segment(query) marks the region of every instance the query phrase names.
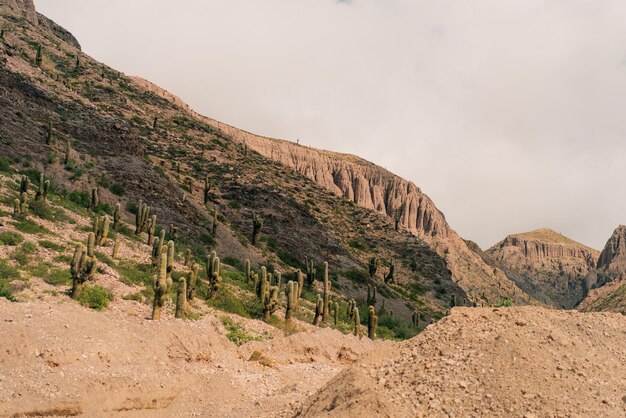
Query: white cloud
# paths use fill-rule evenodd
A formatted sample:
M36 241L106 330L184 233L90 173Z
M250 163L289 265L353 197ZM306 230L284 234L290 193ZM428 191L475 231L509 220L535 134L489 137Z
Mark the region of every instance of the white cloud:
M625 1L545 0L467 2L459 0L354 0L348 3L331 0L189 0L182 2L159 0L37 0L38 9L75 33L87 53L118 69L150 79L182 97L202 113L260 134L299 140L305 144L359 154L413 181L428 193L459 232L486 247L510 233L548 226L596 248L602 247L615 226L626 221L626 193L622 193L626 178L626 118L621 115L626 105L626 7Z

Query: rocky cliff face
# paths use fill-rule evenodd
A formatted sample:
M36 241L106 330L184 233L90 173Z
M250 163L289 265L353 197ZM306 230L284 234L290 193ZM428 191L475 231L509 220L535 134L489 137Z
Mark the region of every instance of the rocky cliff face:
M620 225L615 230L607 242L598 260L597 267L600 270L623 272L626 271L626 226Z
M486 251L496 264L504 270L509 278L514 281L523 289L535 297L547 303L566 308L572 308L581 300L584 294L584 277L595 268L599 253L592 249L563 236L549 229L541 229L527 233L511 235Z

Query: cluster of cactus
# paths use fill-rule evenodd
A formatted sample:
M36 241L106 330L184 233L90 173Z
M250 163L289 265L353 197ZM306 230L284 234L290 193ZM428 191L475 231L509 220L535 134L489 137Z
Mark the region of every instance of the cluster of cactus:
M209 282L209 295L212 300L216 297L217 293L221 287L222 280L221 273L220 260L216 254L214 250L208 258L207 265L207 278Z
M74 299L78 299L81 295L84 283L88 280L92 278L95 272L97 263L94 252L95 242L95 233L89 233L86 250L82 244L76 245L73 257L70 263L70 270L72 278L72 288L71 297Z
M135 227L136 225L135 234L140 235L147 223L150 218L150 212L151 208L145 203L141 200L139 200L135 219Z
M255 213L253 213L253 223L252 238L251 242L253 246L256 245L260 231L262 227L264 222L262 218L258 215Z
M95 244L98 246L102 246L105 244L108 237L110 226L110 219L106 214L102 217L95 216L93 226L93 232L95 236Z
M29 206L28 203L27 197L27 193L23 192L21 192L19 198L16 198L14 202L14 213L15 215L26 214L28 211Z
M297 310L299 302L299 284L293 281L289 281L286 286L286 291L285 293L287 302L285 314L285 321L291 321L294 312Z
M367 298L366 302L368 306L371 305L375 306L377 301L377 286L373 285L375 286L368 285L367 290Z
M263 306L263 315L264 321L268 322L271 318L271 315L275 312L278 307L278 301L279 287L275 286L270 286L267 291L263 298L262 302Z
M369 306L368 309L368 337L372 340L376 338L376 333L378 322L378 318L376 312L376 310L374 306Z
M393 283L394 280L395 266L393 262L391 262L388 274L384 276L384 283L388 284Z
M152 215L147 224L147 235L148 233L147 240L147 245L152 245L157 222L157 215Z
M349 300L347 306L346 315L351 319L353 318L353 314L354 310L356 307L356 302L354 299L350 299L352 300Z
M121 206L119 202L115 205L115 207L113 213L113 229L116 230L119 226L121 219Z
M329 279L328 267L328 263L324 261L324 270L323 293L323 301L322 322L326 322L329 316L329 311L330 297L331 289L332 285Z
M28 193L28 190L30 186L30 180L26 175L22 175L20 183L20 194L23 193Z
M154 289L154 299L152 316L152 320L159 320L161 317L161 312L162 308L165 304L167 296L172 286L172 282L169 258L169 250L168 254L164 253L161 254L159 260L159 266L157 274L154 279L153 283ZM170 246L168 242L168 251ZM171 247L173 250L173 242Z

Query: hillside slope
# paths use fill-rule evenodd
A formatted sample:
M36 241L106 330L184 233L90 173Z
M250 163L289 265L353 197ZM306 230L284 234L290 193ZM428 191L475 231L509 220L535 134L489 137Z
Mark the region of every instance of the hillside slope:
M547 228L543 228L530 232L510 235L485 252L496 265L502 268L510 279L517 283L523 290L539 300L563 308L570 309L580 302L584 296L585 290L584 279L590 270L594 269L598 258L599 252Z
M454 297L460 303L469 302L466 291L453 280L446 260L419 237L405 230L396 231L392 220L327 190L292 168L263 156L234 138L229 130L208 122L175 97L142 79L126 76L94 60L81 51L77 42L52 21L35 18L29 1L3 3L0 7L0 25L5 31L0 47L0 154L11 158L20 171L32 169L44 172L59 192L87 192L95 186L101 187L101 201L111 207L120 201L126 217L140 199L148 203L162 226L175 225L198 257L205 257L209 249L216 249L221 255L241 259L250 258L256 266L262 262L290 272L297 268L305 270L305 256L313 261L319 273L325 260L330 264L333 290L364 303L367 284L380 286L378 305L384 301L398 315L409 321L413 310L418 309L429 319L440 319ZM257 247L250 245L253 212L265 220ZM367 263L376 256L381 266L372 278L368 278ZM381 283L393 263L395 272L392 283ZM214 208L218 211L219 226L215 237L212 233ZM71 144L71 162L63 162L67 141ZM499 300L499 294L488 292L494 302ZM37 48L41 47L41 63L37 62ZM205 176L209 186L205 196Z

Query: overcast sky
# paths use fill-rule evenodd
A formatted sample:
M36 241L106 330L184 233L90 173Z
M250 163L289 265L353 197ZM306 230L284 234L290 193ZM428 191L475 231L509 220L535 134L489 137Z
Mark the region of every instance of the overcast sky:
M600 250L616 226L626 221L626 1L620 0L516 0L356 0L348 1L320 0L35 0L38 10L70 30L79 39L86 53L128 74L142 76L175 93L201 113L258 134L294 140L317 147L357 154L413 181L433 199L456 231L486 248L510 234L546 226Z

